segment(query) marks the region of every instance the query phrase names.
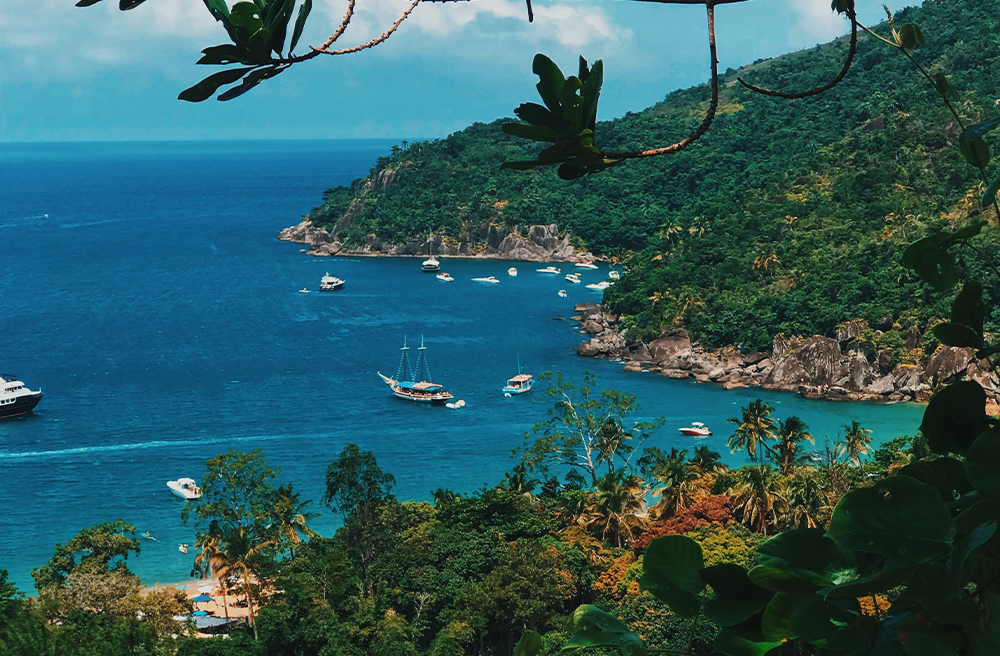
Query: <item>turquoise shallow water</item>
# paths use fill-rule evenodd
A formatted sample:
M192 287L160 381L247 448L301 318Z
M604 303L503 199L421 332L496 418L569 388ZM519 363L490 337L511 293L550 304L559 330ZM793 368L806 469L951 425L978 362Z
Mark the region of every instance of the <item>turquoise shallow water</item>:
M598 294L533 271L538 266L515 262L521 275L507 277L508 262L444 259L456 282L447 284L419 271L419 259L311 259L274 236L319 202L324 188L366 174L376 157L389 152L389 141L280 142L2 145L0 161L0 370L16 373L32 388L41 387L46 396L33 416L0 423L0 564L24 590L32 590L30 570L49 559L53 546L87 525L120 517L157 536L130 565L148 583L186 579L192 562L176 548L194 537L178 516L182 502L171 495L164 482L180 476L199 477L205 459L227 450L261 448L307 498L320 499L326 467L349 441L376 452L382 467L396 475L399 497L425 499L439 486L467 492L498 481L512 464L509 453L546 410L530 394L505 400L498 390L520 361L525 371L559 370L572 379L588 368L600 374L602 384L638 394L644 417L664 416L667 422L649 443L665 448L693 445L675 429L698 419L716 430L704 443L723 452L731 465L742 461L725 451L726 420L759 395L776 405L779 416L800 415L818 437L835 441L843 423L858 419L880 441L916 431L922 408L804 401L794 394L735 391L621 371L621 364L580 359L573 351L580 338L570 320L573 304L598 298ZM375 372L395 373L402 338L426 338L433 377L468 402L462 410L422 407L390 397ZM342 292L298 294L300 287L315 289L326 271L348 280ZM314 524L321 533L331 533L335 522L328 511ZM496 274L502 284L484 287L470 278ZM603 270L583 272L584 283L602 280Z

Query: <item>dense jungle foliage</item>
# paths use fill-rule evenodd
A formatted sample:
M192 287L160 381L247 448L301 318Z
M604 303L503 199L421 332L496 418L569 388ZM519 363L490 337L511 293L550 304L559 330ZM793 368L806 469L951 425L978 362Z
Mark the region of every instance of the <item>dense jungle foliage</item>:
M490 222L508 226L555 223L571 232L597 254L625 256L628 276L605 295L612 311L627 315L632 337L648 339L673 326L683 326L709 346L736 344L753 351L769 345L774 334L830 334L839 322L861 317L874 324L887 313L907 328L947 314L949 298L932 298L918 278L898 264L903 246L921 235L966 221L982 189L955 147L959 129L936 93L905 59L870 37L862 36L855 66L841 85L816 97L793 101L763 97L739 86L736 75L770 89L805 90L823 84L837 73L849 48L845 39L726 73L720 115L704 138L679 154L629 162L604 173L568 183L549 170L499 171L501 162L531 158L538 148L501 132L499 122L475 125L441 140L411 144L378 162L372 174L388 169L398 176L391 187L372 192L364 180L326 191L325 201L309 215L318 223L333 226L355 200L353 223L340 234L349 243L361 243L370 232L392 243L437 232L452 238ZM961 112L970 124L991 115L1000 81L996 4L988 0L953 0L899 11L897 22L919 22L928 40L914 55L933 72L944 72L961 94ZM606 150L631 150L665 145L682 137L701 119L709 97L708 85L673 92L657 106L597 125L597 143Z
M325 502L345 520L332 538L310 532L311 506L288 487L271 485L276 473L260 452L223 454L209 461L202 481L203 499L187 509L191 517L213 518L199 527L195 568L224 582L231 598L245 599L256 612L224 638L189 637L189 629L170 617L192 611L183 594L170 588L142 594L126 563L140 547L133 527L122 521L87 528L66 544L58 545L51 561L34 572L39 595L25 600L0 571L0 655L231 655L509 656L526 629L541 633L545 654L555 654L573 636L573 612L582 604L598 604L637 631L652 648L687 648L707 656L719 627L678 617L639 585L644 553L654 539L669 535L688 535L703 548L707 563L755 564L755 549L778 530L822 525L843 494L928 453L921 439L899 438L872 452L869 433L857 425L845 426L842 443L805 458L808 426L792 416L779 422L768 405L757 401L734 420L733 449L750 450L771 464L729 469L706 446L667 453L650 446L632 464L619 467L620 456L630 452L634 434L621 430L618 440L601 440L597 460L606 472L593 485L573 473L535 477L536 469L520 461L499 485L466 495L438 489L431 501L399 501L393 494L394 477L379 468L374 456L352 444L329 466ZM625 406L612 403L616 426Z

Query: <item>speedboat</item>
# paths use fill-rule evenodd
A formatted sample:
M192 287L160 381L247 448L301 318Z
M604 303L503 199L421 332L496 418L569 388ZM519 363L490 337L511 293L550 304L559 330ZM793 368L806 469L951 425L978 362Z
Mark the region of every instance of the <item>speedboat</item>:
M432 254L427 260L423 261L422 266L422 272L435 272L440 270L440 263Z
M558 296L564 298L567 296L567 292L564 290L559 290L557 293Z
M501 389L505 396L510 396L524 393L532 390L533 380L533 376L529 374L523 374L519 374L507 380L505 386Z
M341 289L345 283L345 280L332 276L328 272L322 277L319 291L324 292L335 291Z
M596 269L599 267L591 262L580 262L575 264L576 268L591 269Z
M691 427L683 427L678 430L683 434L695 437L707 437L713 434L702 422L692 422Z
M581 281L578 274L569 274L565 276L565 280L571 283L575 284L579 284Z
M608 275L611 280L619 280L620 278L620 273L616 270L610 270Z
M0 374L0 419L26 414L32 411L42 398L41 390L31 391L14 374Z
M602 282L591 284L586 285L586 288L596 291L603 291L612 285L613 283L609 281L602 281Z
M495 284L501 282L493 276L489 276L487 277L472 278L473 282L478 282Z
M303 288L297 291L299 291L299 293L310 293L310 290L307 288Z
M560 274L562 270L553 266L548 266L548 267L537 269L537 273L550 274Z
M450 282L454 281L454 279L448 272L443 272L436 275L436 278L441 281Z
M508 270L508 275L511 276L517 276L517 269L514 267L510 267Z
M193 500L201 498L201 491L194 480L190 478L180 478L166 483L168 487L174 495L186 500Z

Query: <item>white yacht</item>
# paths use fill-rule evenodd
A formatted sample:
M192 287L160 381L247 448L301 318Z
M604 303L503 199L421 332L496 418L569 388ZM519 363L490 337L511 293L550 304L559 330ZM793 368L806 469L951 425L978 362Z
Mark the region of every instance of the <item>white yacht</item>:
M299 290L299 293L310 293L310 290L307 288L303 288Z
M322 277L319 291L326 292L340 290L345 284L345 280L332 276L327 272L325 276Z
M455 280L448 272L443 272L436 275L436 279L446 282L451 282Z
M580 262L575 264L576 268L591 269L596 269L599 267L591 262Z
M548 266L548 267L537 269L537 273L550 274L560 274L562 270L553 266Z
M186 500L193 500L201 498L201 491L194 480L190 478L180 478L166 483L168 487L174 495Z
M586 288L596 291L600 291L602 292L613 284L612 282L608 281L603 281L599 283L590 284L586 285Z
M620 278L620 273L616 270L613 270L613 269L609 271L609 278L612 280L619 280Z
M579 284L581 281L578 274L572 273L574 274L569 274L565 276L565 280L571 283L575 284Z
M567 297L567 292L564 290L559 290L557 293L558 296L563 298Z
M42 398L41 390L31 391L14 374L0 374L0 419L22 415L31 412Z
M440 270L440 262L432 254L428 259L423 261L422 266L422 272L435 272Z
M480 277L471 279L475 282L480 282L485 283L496 284L500 282L496 277L492 276L486 277Z
M511 276L517 276L518 274L517 269L514 267L510 267L508 270L508 275Z

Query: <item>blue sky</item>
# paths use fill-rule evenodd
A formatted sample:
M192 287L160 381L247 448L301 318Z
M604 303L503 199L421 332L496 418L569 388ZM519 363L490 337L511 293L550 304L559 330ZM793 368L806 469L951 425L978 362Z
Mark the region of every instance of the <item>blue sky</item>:
M73 0L3 0L0 28L0 141L72 141L441 137L471 123L509 116L519 103L536 99L530 61L536 52L545 52L567 71L574 69L577 55L605 61L606 79L599 119L608 119L652 105L672 90L705 81L708 68L704 7L603 0L534 3L535 23L528 24L522 0L475 0L465 3L421 4L388 42L361 54L320 58L296 66L234 101L193 104L175 100L178 93L215 70L194 64L203 47L227 42L225 33L204 8L202 0L151 0L131 12L119 12L113 0L85 9L72 7ZM824 42L846 31L846 22L832 14L829 0L752 0L716 8L722 70ZM409 4L407 0L358 0L355 17L339 45L354 45L383 32ZM316 0L302 43L319 45L333 30L343 14L347 0ZM883 16L880 1L859 0L861 20L876 24Z

